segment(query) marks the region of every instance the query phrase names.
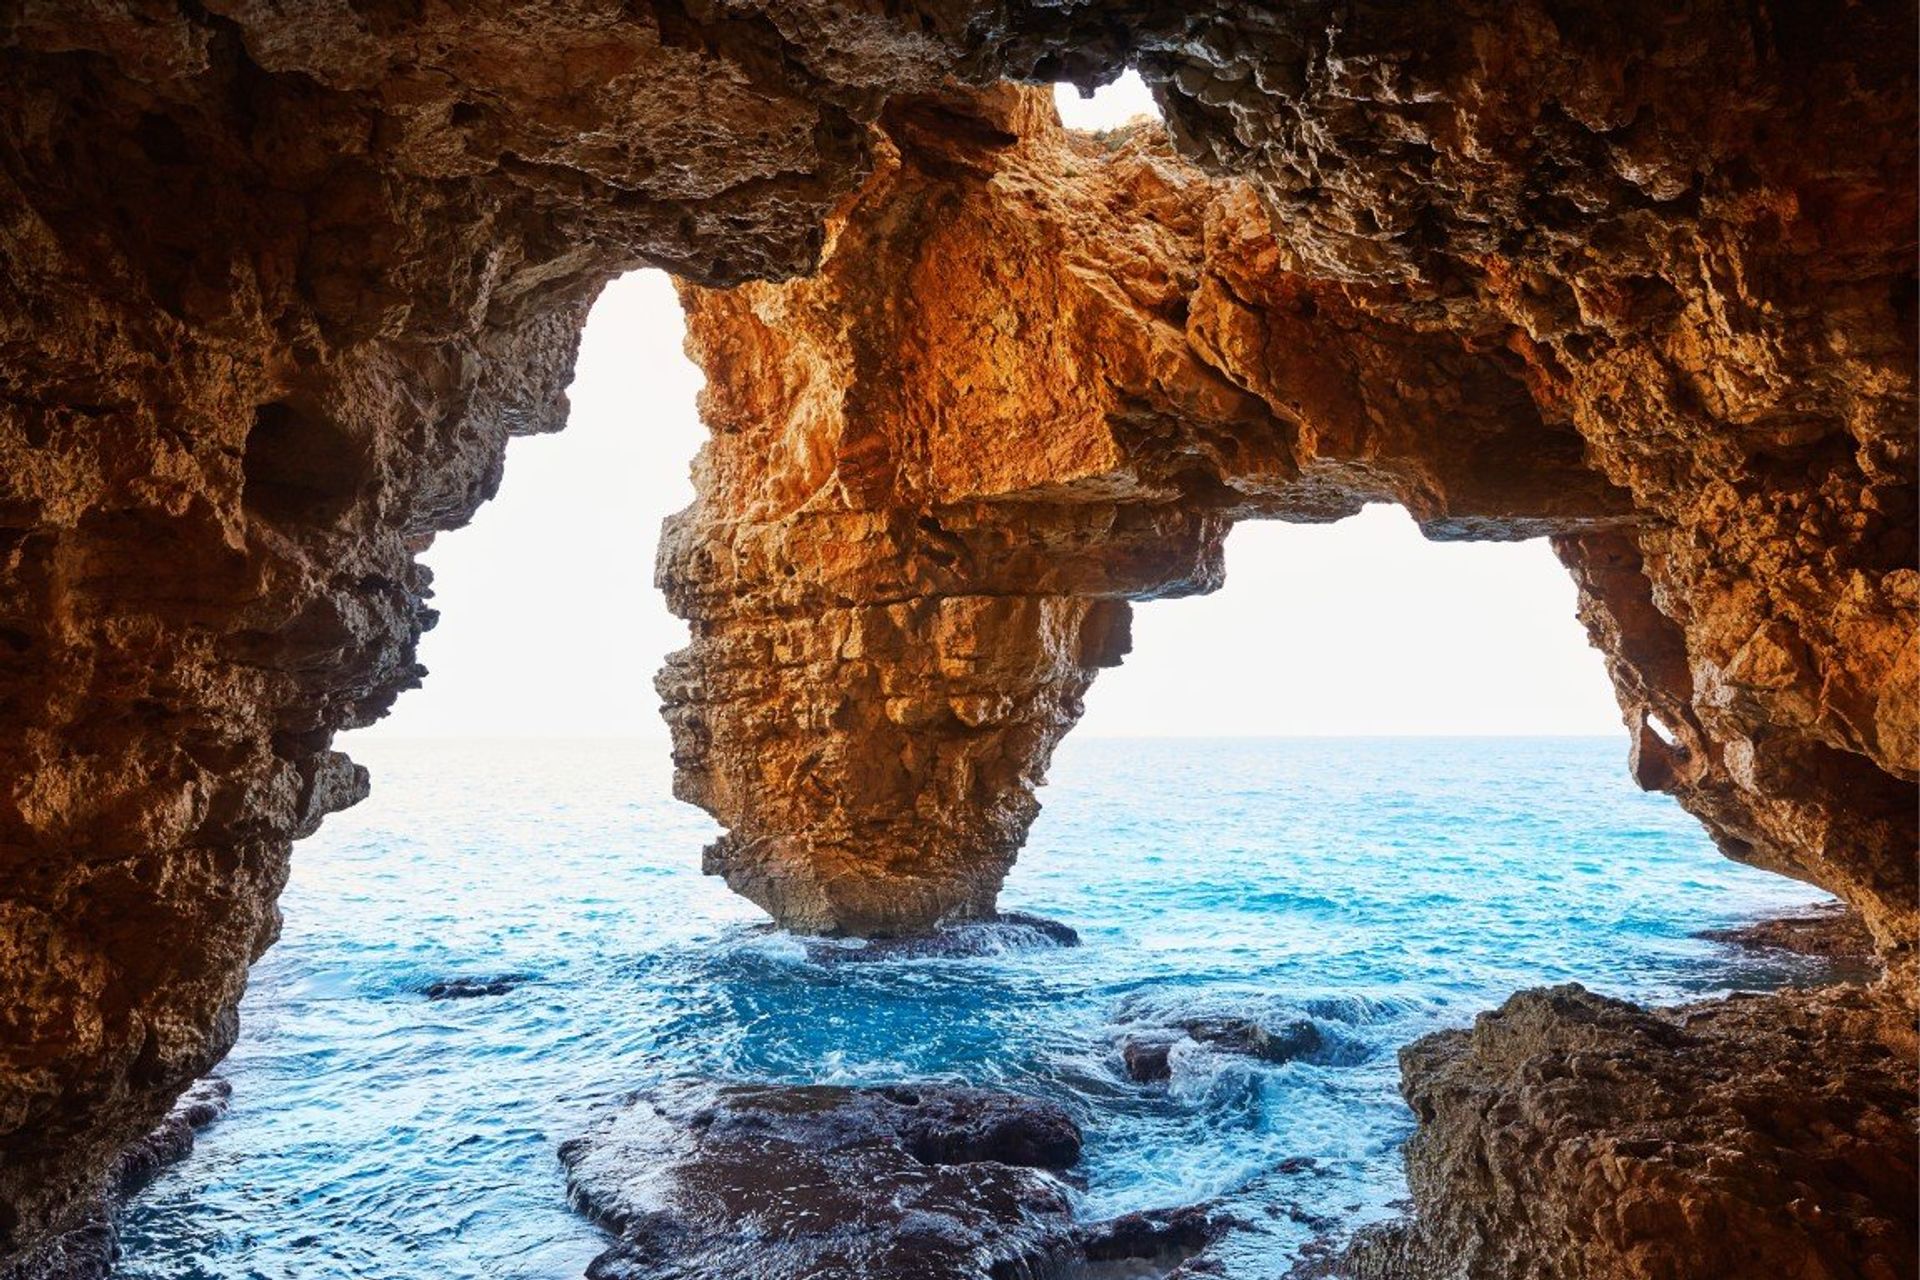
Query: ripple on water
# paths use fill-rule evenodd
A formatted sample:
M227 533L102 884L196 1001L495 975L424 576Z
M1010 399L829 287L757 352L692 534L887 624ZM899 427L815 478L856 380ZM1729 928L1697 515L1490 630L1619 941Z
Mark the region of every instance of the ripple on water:
M1807 901L1809 889L1721 860L1695 824L1668 801L1633 789L1612 740L1066 743L1042 815L1004 900L1080 930L1081 946L1061 948L1009 933L959 955L855 962L759 927L759 914L696 871L710 823L670 800L663 754L648 746L357 747L375 773L376 797L299 847L282 942L256 967L227 1074L236 1088L232 1114L140 1199L127 1222L125 1276L154 1280L438 1277L537 1280L579 1276L605 1240L567 1206L555 1148L632 1090L675 1075L855 1084L934 1079L1030 1091L1063 1103L1088 1132L1074 1191L1089 1217L1221 1196L1259 1226L1225 1250L1236 1276L1276 1276L1321 1228L1384 1217L1405 1191L1396 1154L1412 1123L1398 1096L1395 1048L1419 1034L1464 1022L1517 987L1569 980L1651 1001L1813 979L1816 962L1732 952L1689 935ZM1313 1021L1323 1046L1297 1061L1266 1063L1190 1041L1175 1047L1166 1085L1137 1085L1123 1074L1115 1038L1126 1024L1202 1016ZM528 979L499 994L437 1002L422 995L433 981L501 975Z

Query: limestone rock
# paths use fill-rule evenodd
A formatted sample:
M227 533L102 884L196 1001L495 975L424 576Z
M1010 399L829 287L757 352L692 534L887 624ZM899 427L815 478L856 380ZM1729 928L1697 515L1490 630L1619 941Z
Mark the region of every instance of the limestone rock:
M1064 1187L1053 1175L1078 1161L1082 1137L1069 1115L1054 1104L981 1090L932 1085L868 1088L724 1085L685 1081L641 1095L561 1152L574 1202L620 1237L588 1270L598 1280L672 1276L685 1280L731 1280L744 1274L767 1280L996 1280L1001 1276L1070 1274L1088 1261L1165 1261L1157 1275L1210 1242L1224 1224L1200 1209L1077 1226Z
M1417 1213L1410 1226L1364 1240L1337 1275L1512 1278L1524 1280L1704 1280L1708 1277L1814 1276L1901 1280L1920 1268L1914 1201L1919 1082L1911 1023L1858 991L1752 997L1651 1012L1568 986L1520 993L1466 1030L1433 1035L1403 1050L1404 1093L1422 1123L1405 1156Z
M795 928L883 935L986 914L1035 809L1034 791L1093 674L1126 652L1128 600L1217 587L1220 541L1235 518L1331 519L1375 498L1403 502L1435 537L1556 536L1623 701L1635 776L1698 813L1730 855L1819 883L1859 908L1901 996L1911 996L1917 922L1911 785L1920 766L1920 567L1915 564L1915 16L1911 5L1424 0L1403 4L740 0L704 5L502 0L452 6L23 0L0 12L0 1259L75 1225L112 1165L231 1044L247 967L275 937L291 842L367 792L366 773L329 746L420 679L414 645L435 617L418 553L495 491L507 438L557 428L584 311L611 275L647 263L678 272L711 384L700 503L668 532L660 569L695 639L663 676L682 792L727 823L710 865ZM1173 136L1069 137L1035 94L990 86L1003 78L1100 82L1131 62L1157 89Z
M1279 195L1276 176L1248 161L1245 179L1211 177L1181 161L1152 127L1096 137L1062 131L1040 94L1006 89L893 98L875 128L873 177L833 218L820 270L803 280L683 290L712 438L695 469L700 498L666 530L656 576L693 635L658 681L675 738L677 791L728 826L706 865L793 929L885 936L985 914L1037 810L1036 790L1093 677L1127 652L1127 601L1217 589L1221 541L1235 519L1335 520L1370 501L1400 502L1434 538L1554 537L1620 696L1636 778L1699 814L1729 856L1823 885L1857 908L1895 972L1909 972L1916 938L1915 750L1904 735L1916 625L1913 330L1903 317L1912 193L1904 188L1828 235L1837 190L1913 171L1911 116L1882 103L1888 129L1855 131L1848 92L1795 74L1778 105L1744 105L1688 164L1698 196L1648 195L1609 167L1556 123L1544 154L1492 130L1488 91L1531 121L1545 109L1450 36L1376 65L1379 110L1431 153L1418 191L1354 162L1407 151L1317 87L1306 100L1367 137L1341 170L1381 214L1415 202L1425 219L1357 238L1344 187ZM1692 120L1704 66L1612 82L1600 57L1559 67L1600 123L1663 103ZM1819 171L1740 148L1776 126L1821 137ZM1512 73L1588 38L1523 23ZM1594 169L1557 196L1522 194L1576 163ZM1442 102L1473 127L1460 137L1425 119ZM1740 74L1788 76L1782 51ZM1840 302L1860 338L1834 339ZM1430 248L1411 226L1459 232ZM1352 75L1307 53L1316 75Z
M1515 373L1448 338L1366 318L1333 288L1282 271L1253 192L1183 165L1152 128L1101 139L1062 130L1042 93L1007 89L896 100L883 112L874 177L833 222L821 270L789 284L686 290L690 351L709 371L701 408L713 433L696 466L697 503L668 524L656 578L693 633L658 680L675 741L676 793L709 809L730 831L708 851L707 867L795 930L887 936L986 914L1038 807L1034 793L1094 674L1127 652L1128 600L1212 590L1221 583L1221 543L1234 518L1334 519L1373 499L1404 502L1437 533L1515 536L1616 528L1630 516L1629 497L1583 463L1572 428L1542 416ZM1499 457L1497 478L1475 460Z

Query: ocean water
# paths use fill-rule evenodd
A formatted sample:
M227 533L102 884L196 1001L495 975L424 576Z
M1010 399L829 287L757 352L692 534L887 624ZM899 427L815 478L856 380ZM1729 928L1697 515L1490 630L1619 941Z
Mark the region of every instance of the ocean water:
M621 1094L679 1074L800 1082L951 1080L1031 1091L1066 1103L1089 1137L1076 1191L1088 1217L1221 1197L1254 1225L1226 1247L1237 1277L1282 1276L1307 1241L1388 1215L1405 1192L1397 1151L1412 1123L1397 1094L1396 1046L1433 1029L1460 1025L1521 987L1574 980L1611 994L1653 1001L1812 979L1812 961L1760 961L1688 935L1821 898L1816 890L1727 862L1676 805L1632 788L1620 739L1327 739L1317 740L1069 740L1059 754L1040 821L1001 902L1070 923L1084 939L1076 950L1013 945L977 958L822 964L697 868L711 823L669 797L665 749L642 743L363 744L354 751L375 773L374 797L297 848L283 939L254 970L239 1042L222 1070L235 1087L232 1112L135 1202L125 1226L123 1276L167 1280L574 1280L606 1241L567 1206L555 1148ZM1314 1019L1326 1043L1312 1058L1274 1066L1190 1046L1176 1053L1170 1086L1131 1084L1113 1046L1125 1022L1211 1014ZM430 1002L420 989L439 978L503 974L527 979L504 996Z

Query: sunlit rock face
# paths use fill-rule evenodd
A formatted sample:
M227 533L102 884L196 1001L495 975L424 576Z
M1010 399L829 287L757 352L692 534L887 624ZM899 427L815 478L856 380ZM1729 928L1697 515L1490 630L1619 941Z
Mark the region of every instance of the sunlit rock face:
M1219 538L1237 517L1332 518L1373 497L1403 501L1436 537L1558 535L1636 733L1635 773L1700 813L1730 853L1829 885L1860 906L1888 958L1910 962L1915 929L1910 803L1915 753L1913 17L1908 6L1417 4L1158 5L726 3L255 4L249 0L30 0L0 13L0 1140L0 1259L22 1256L75 1217L113 1162L231 1042L247 965L274 937L290 842L367 789L331 735L376 718L419 677L413 645L433 619L418 551L494 492L507 437L557 427L584 308L611 274L650 263L707 286L808 275L834 237L818 280L689 297L716 430L696 507L670 532L662 563L696 643L664 676L684 791L728 820L715 868L799 928L884 933L985 911L1033 810L1032 788L1094 671L1124 652L1127 599L1217 586ZM1101 78L1131 60L1159 88L1180 160L1144 134L1103 143L1062 136L1033 95L944 91L944 80Z
M1179 162L1156 126L1100 138L1063 131L1044 90L1005 90L896 99L881 116L875 176L833 223L822 268L804 281L685 291L692 351L709 373L702 406L713 436L695 468L700 501L668 526L657 578L695 633L659 681L675 736L679 791L731 828L708 852L708 866L792 928L862 934L921 932L940 920L987 913L1038 808L1033 792L1096 671L1127 652L1128 600L1210 591L1221 584L1221 542L1235 518L1338 519L1371 500L1403 501L1435 536L1511 537L1617 529L1630 516L1630 498L1583 462L1579 436L1538 412L1518 364L1356 309L1339 289L1285 270L1253 190Z
M1310 45L1299 84L1373 93L1356 137L1278 134L1246 162L1250 179L1211 179L1174 156L1151 126L1099 138L1063 133L1037 93L895 98L876 131L877 174L834 221L821 271L800 281L685 293L714 438L697 471L701 501L668 530L659 579L696 634L660 682L676 737L681 791L730 827L708 864L793 928L888 934L987 910L1035 811L1033 790L1095 671L1124 653L1124 601L1217 588L1221 537L1240 518L1334 519L1370 500L1400 501L1435 538L1556 537L1628 716L1635 776L1701 815L1729 855L1822 884L1860 907L1890 961L1909 964L1915 924L1912 398L1908 195L1891 191L1869 211L1830 189L1912 172L1900 107L1883 103L1881 132L1841 128L1861 99L1795 80L1796 129L1830 122L1817 172L1758 146L1785 123L1746 103L1699 138L1605 122L1647 116L1670 93L1685 120L1707 109L1701 84L1649 68L1620 82L1599 52L1556 73L1585 94L1586 125L1535 97L1573 50L1523 22L1520 37L1492 51L1441 38L1423 58L1364 54L1324 66ZM1215 117L1173 94L1177 138ZM1341 174L1302 189L1279 170Z

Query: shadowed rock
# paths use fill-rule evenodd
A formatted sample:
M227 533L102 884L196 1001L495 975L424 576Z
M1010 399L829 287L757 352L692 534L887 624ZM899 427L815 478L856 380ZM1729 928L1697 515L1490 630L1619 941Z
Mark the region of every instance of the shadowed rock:
M907 937L868 939L854 946L830 939L802 938L810 960L826 965L896 960L973 958L1037 949L1079 947L1079 934L1068 925L1024 912L1006 911L984 919L941 926L928 934Z
M495 976L457 977L433 981L422 989L422 995L431 1000L447 1000L504 995L529 980L526 975L509 974Z
M1206 1245L1226 1224L1203 1210L1133 1216L1093 1226L1074 1223L1067 1191L1055 1175L1077 1162L1082 1137L1068 1113L1052 1103L975 1089L929 1085L865 1088L739 1085L688 1082L644 1094L560 1151L574 1203L620 1237L588 1270L598 1280L994 1280L1012 1276L1072 1277L1096 1262L1135 1261L1141 1275L1162 1274Z
M1176 1023L1170 1028L1159 1028L1126 1034L1119 1043L1124 1067L1131 1078L1142 1083L1165 1081L1171 1077L1171 1052L1185 1038L1217 1050L1281 1064L1320 1051L1325 1041L1317 1026L1310 1019L1291 1019L1270 1027L1250 1019L1224 1017L1220 1018L1197 1018Z
M41 1248L9 1265L0 1265L0 1280L108 1280L120 1255L116 1219L127 1201L152 1182L165 1169L185 1159L194 1150L196 1133L211 1125L225 1113L233 1089L223 1078L209 1077L197 1082L176 1101L162 1123L120 1153L99 1193L89 1205L79 1225L46 1241Z

